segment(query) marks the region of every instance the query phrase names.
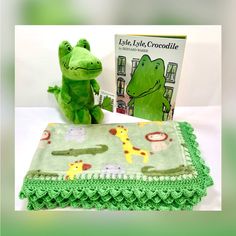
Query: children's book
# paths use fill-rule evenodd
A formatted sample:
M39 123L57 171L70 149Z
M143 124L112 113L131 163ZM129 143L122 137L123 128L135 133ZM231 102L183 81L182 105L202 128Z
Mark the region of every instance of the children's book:
M169 120L173 119L176 98L183 59L186 40L186 36L167 36L145 35L115 35L115 48L116 70L116 90L117 94L116 105L116 112L149 120Z

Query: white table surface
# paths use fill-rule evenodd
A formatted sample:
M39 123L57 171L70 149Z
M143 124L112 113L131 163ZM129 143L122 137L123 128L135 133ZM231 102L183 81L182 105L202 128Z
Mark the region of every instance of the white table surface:
M195 131L202 155L206 163L210 168L210 174L214 180L214 185L208 188L208 193L197 206L194 207L194 210L207 211L217 211L221 210L221 108L217 106L211 107L176 107L175 111L174 120L181 121L186 121L192 124L195 130ZM20 200L18 195L23 182L23 179L29 167L43 130L44 130L48 123L64 123L66 122L57 108L37 107L17 107L15 110L15 210L26 210L26 200ZM105 115L103 123L124 123L142 121L142 119L137 118L110 112L104 111ZM77 210L73 208L65 208L63 209L54 209L57 210Z

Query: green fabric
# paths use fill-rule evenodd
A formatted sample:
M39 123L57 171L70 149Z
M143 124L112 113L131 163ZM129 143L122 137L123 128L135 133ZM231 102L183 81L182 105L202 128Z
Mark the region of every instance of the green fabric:
M82 39L78 41L75 47L72 47L69 42L63 41L59 46L59 61L62 74L62 86L60 87L56 86L48 88L48 92L53 93L57 100L59 106L61 110L64 114L67 119L72 122L76 124L81 124L100 123L103 118L103 113L100 107L94 105L94 97L93 93L99 94L100 87L95 78L100 74L102 70L102 66L101 61L94 56L90 52L90 45L86 39Z
M165 75L164 77L165 68L164 61L160 58L152 61L148 55L143 55L139 62L139 63L133 74L131 79L126 89L127 94L132 98L127 105L134 107L134 116L142 118L149 120L160 120L160 121L164 120L164 110L167 114L170 110L170 104L166 97L164 96L165 92Z
M29 171L26 175L19 197L28 199L28 210L35 210L69 206L73 207L124 210L189 210L205 196L207 187L213 184L212 180L201 156L191 125L185 122L167 121L169 122L146 122L127 124L76 125L50 123L44 132L31 164Z

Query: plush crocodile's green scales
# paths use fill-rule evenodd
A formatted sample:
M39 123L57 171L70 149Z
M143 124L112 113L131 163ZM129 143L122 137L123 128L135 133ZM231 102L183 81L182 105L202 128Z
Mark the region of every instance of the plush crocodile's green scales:
M201 156L191 125L185 122L146 122L127 124L76 125L50 123L44 132L31 164L30 169L26 175L19 197L28 199L28 209L35 210L69 206L73 207L122 210L179 210L190 209L205 196L207 187L213 184L212 180Z

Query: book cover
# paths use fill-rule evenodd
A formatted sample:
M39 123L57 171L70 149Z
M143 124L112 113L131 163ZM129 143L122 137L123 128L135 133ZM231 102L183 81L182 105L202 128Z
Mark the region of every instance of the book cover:
M117 95L116 102L116 112L149 120L169 120L173 119L176 98L183 59L186 40L186 36L166 36L144 35L115 35L115 49L116 71L116 91Z

